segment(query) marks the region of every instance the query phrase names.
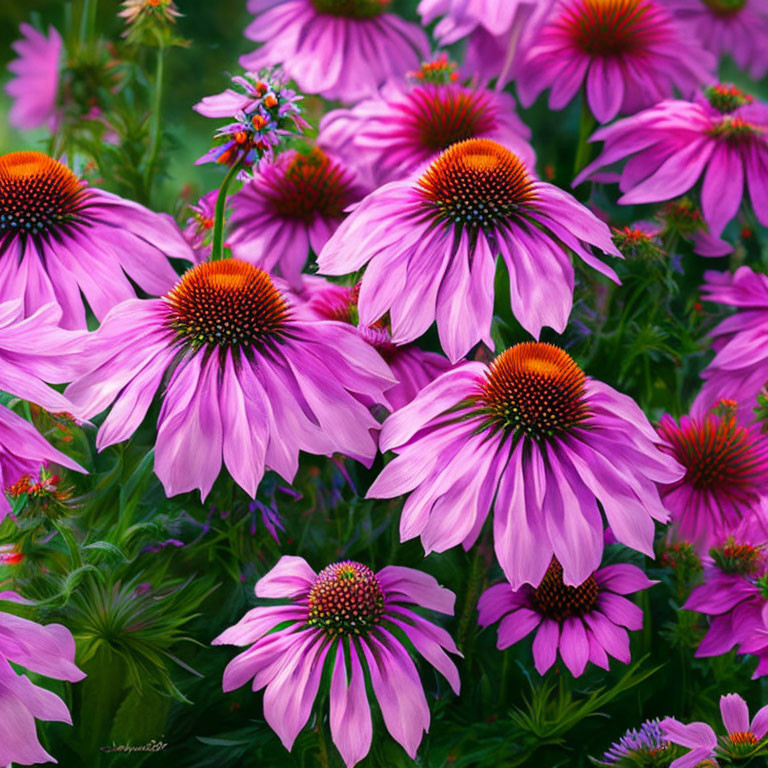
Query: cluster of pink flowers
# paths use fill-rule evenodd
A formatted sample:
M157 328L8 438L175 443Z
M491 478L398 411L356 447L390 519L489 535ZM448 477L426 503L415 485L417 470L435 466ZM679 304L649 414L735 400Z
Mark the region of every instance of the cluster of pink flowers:
M705 577L683 606L709 618L699 657L737 650L759 657L756 675L768 674L768 438L753 411L768 379L768 278L749 267L705 274L704 299L738 308L711 331L713 357L690 414L651 421L635 401L583 368L555 337L569 326L578 271L620 282L614 267L622 257L601 214L537 173L532 133L517 114L511 81L525 107L547 90L550 110L562 110L582 92L586 117L604 125L591 136L603 149L573 182L618 183L623 205L665 202L696 190L707 234L718 239L749 204L758 223L768 226L768 105L715 78L716 56L731 52L740 67L765 73L768 12L758 0L725 16L686 0L421 0L419 14L441 44L468 43L463 66L433 58L425 30L391 13L388 0L250 0L247 37L261 45L240 60L247 72L193 107L203 117L232 120L216 134L217 145L196 162L227 165L227 182L199 199L183 232L171 217L87 184L63 161L36 151L0 155L0 390L50 411L67 411L83 422L102 416L95 439L97 450L130 440L159 400L154 435L154 469L168 497L196 490L205 501L223 469L252 500L269 470L292 483L303 454L352 458L369 468L383 454L387 461L365 494L371 499L403 498L399 539L419 538L425 553L475 547L490 515L495 557L503 580L485 590L476 606L482 628L497 624L499 651L532 636L532 663L542 676L560 658L572 675L630 660L629 633L643 628L643 611L627 597L655 585L637 565L605 562L606 539L652 558L658 523L670 542L686 541L706 560ZM424 572L389 564L378 571L346 559L315 572L303 558L283 556L254 586L260 603L213 642L246 646L223 673L225 692L249 682L264 693L264 716L288 750L308 721L328 669L330 733L347 767L365 758L372 743L371 692L389 732L414 759L431 715L413 656L423 656L459 694L458 648L445 628L413 607L452 616L455 596ZM41 626L0 611L0 765L51 759L36 741L34 719L67 720L66 706L15 672L9 661L57 679L78 680L72 637L62 626ZM8 90L13 124L28 128L55 121L60 35L44 36L25 25ZM0 489L53 464L84 473L83 467L47 442L30 421L0 403ZM718 740L710 727L667 719L659 725L666 740L692 750L671 765L682 768L715 759ZM315 144L282 150L285 138L309 126L289 77L301 92L344 103L323 114ZM726 730L762 740L768 730L765 708L750 723L743 700L726 696L721 703ZM524 341L503 349L494 335L494 309L502 286ZM237 171L245 183L229 200L225 258L219 258L229 179ZM418 346L434 327L441 354ZM2 493L0 521L13 511ZM21 725L8 729L10 707Z

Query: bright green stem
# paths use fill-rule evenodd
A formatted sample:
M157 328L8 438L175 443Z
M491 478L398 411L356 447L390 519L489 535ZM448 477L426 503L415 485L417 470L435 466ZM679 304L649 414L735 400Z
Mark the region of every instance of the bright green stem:
M219 190L215 208L214 221L212 244L211 261L223 260L223 252L224 230L227 191L232 181L235 177L240 167L239 161L230 167Z
M162 121L161 116L164 70L165 49L161 41L157 51L156 69L152 115L151 139L149 157L145 169L144 178L147 200L149 200L153 173L158 156L162 131Z
M82 10L80 29L80 44L84 46L86 43L90 42L94 34L96 24L97 4L97 0L84 0Z
M591 158L593 147L588 143L588 139L594 131L596 125L596 121L589 107L585 94L582 94L580 123L578 144L574 164L573 173L574 177L587 165Z

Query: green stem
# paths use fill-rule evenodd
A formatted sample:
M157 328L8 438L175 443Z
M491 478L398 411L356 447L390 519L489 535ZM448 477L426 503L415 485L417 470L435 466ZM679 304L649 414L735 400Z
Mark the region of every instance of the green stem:
M227 191L232 181L235 177L239 169L240 163L238 162L231 166L228 171L219 190L215 208L212 244L211 261L223 260L224 223Z
M152 113L151 143L149 157L145 170L144 178L147 202L149 202L152 177L159 151L162 128L161 114L164 73L164 62L165 52L164 45L160 42L157 52L157 56Z
M82 12L80 22L80 42L81 46L85 46L93 37L96 24L97 4L97 0L84 0L82 8Z
M463 652L466 647L467 637L470 626L475 623L472 620L483 579L483 570L482 555L480 551L480 547L476 545L471 568L464 606L458 629L459 647Z
M596 121L589 107L585 94L582 92L581 107L581 111L578 142L574 165L573 173L574 177L589 163L593 150L593 146L588 143L588 139L594 131L596 125Z

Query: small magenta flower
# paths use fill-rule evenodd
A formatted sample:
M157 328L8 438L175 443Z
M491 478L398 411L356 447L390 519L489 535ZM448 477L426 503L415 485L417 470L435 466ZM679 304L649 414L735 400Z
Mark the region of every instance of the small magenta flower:
M115 304L137 296L132 280L143 290L152 295L162 294L172 287L178 277L168 258L192 261L193 255L170 216L153 212L134 202L88 185L63 164L40 152L16 152L0 156L0 301L22 299L25 313L31 315L46 304L55 303L62 309L61 324L67 328L86 328L85 301L100 321Z
M696 657L712 657L726 653L738 645L738 653L747 653L745 644L762 638L765 627L764 613L768 602L768 560L762 544L751 543L748 532L740 539L729 538L719 547L711 550L711 558L704 571L705 577L704 583L695 588L683 606L685 610L696 611L709 617L709 630L696 651ZM754 678L768 674L768 652L748 651L758 656L759 662Z
M453 363L462 358L479 342L494 346L490 336L497 260L501 256L508 267L512 310L523 327L537 338L545 325L562 333L567 323L573 300L574 272L569 250L589 266L618 281L614 271L594 256L592 248L620 257L607 226L566 192L533 176L523 161L510 149L490 139L470 139L450 146L419 175L386 184L366 197L333 234L318 258L319 272L331 275L351 274L368 265L361 281L359 308L361 325L371 326L389 311L393 341L400 345L416 340L436 321L441 346Z
M234 118L235 122L222 127L214 136L218 144L196 161L196 165L213 162L241 167L243 179L248 177L247 172L263 158L271 158L282 137L302 130L308 126L297 103L303 98L294 91L286 87L284 75L281 69L269 69L259 72L250 71L232 78L233 87L219 94L205 98L193 108L204 116L214 118Z
M429 54L429 41L419 26L388 12L391 0L248 0L248 11L256 16L245 32L246 37L263 45L240 59L241 66L251 69L282 64L289 78L294 79L303 93L321 94L325 98L352 103L372 95L388 78L400 76L413 69Z
M662 99L672 97L676 89L691 97L697 88L714 80L715 58L693 41L660 0L559 0L531 42L518 74L518 91L524 106L530 106L543 90L550 88L549 105L551 109L563 109L584 87L588 106L597 120L602 123L611 122L619 113L632 114Z
M478 604L480 626L486 627L500 620L497 647L502 650L514 645L535 630L533 653L536 670L542 675L554 664L558 653L574 677L582 676L588 661L607 670L609 655L626 664L631 660L627 630L642 629L643 617L641 609L622 596L649 588L653 584L638 567L627 564L617 564L598 569L580 584L573 586L564 583L562 565L553 557L538 587L524 584L516 590L507 582L493 586L482 595Z
M129 438L141 424L158 389L163 385L163 404L159 414L154 467L169 496L198 488L205 499L224 463L233 479L253 498L266 469L272 469L290 482L297 471L299 450L326 456L339 452L370 464L377 452L373 431L379 424L359 398L386 405L383 391L395 383L389 369L376 351L345 323L303 319L294 311L289 298L265 271L235 259L204 262L189 270L163 298L123 302L106 317L100 328L87 338L84 356L89 368L67 388L67 394L88 419L113 405L99 430L96 443L99 450Z
M692 101L668 100L597 131L589 141L604 141L602 154L581 172L573 183L577 185L600 169L628 160L619 178L619 187L622 193L619 204L633 204L667 201L686 193L702 178L701 195L702 213L712 235L717 238L737 213L748 189L755 215L762 224L768 224L768 137L768 106L730 85L716 85L707 89Z
M447 78L435 77L441 71L435 67L425 70L425 66L408 82L390 81L374 96L349 109L333 110L321 119L318 143L344 158L350 167L359 168L363 178L372 188L414 173L448 147L458 142L474 138L492 139L509 148L530 168L534 167L535 153L529 144L530 130L517 115L515 101L509 94Z
M72 723L69 711L63 700L50 691L34 684L27 675L20 674L12 664L26 669L34 674L74 683L84 678L85 674L75 665L75 642L69 630L58 624L43 625L7 612L0 610L0 764L5 766L12 764L27 765L57 761L41 746L36 733L36 720ZM0 591L0 600L23 604L30 603L16 593Z
M285 279L292 289L300 289L303 281L302 274L311 252L318 254L344 218L346 209L363 196L353 174L321 150L317 148L306 154L289 150L278 156L273 163L266 164L229 200L232 210L227 241L234 257L246 261Z
M686 474L680 481L659 488L662 500L672 517L672 538L691 542L701 554L745 528L760 529L768 540L768 437L757 428L740 425L736 420L733 406L725 404L720 409L701 418L682 417L678 425L670 415L663 416L657 429L663 442L661 447L686 468Z
M768 732L768 706L761 708L750 722L747 704L742 697L737 694L722 695L720 701L720 712L727 733L719 738L714 731L707 723L697 722L686 725L673 718L666 718L661 723L662 733L670 742L689 749L688 753L672 762L669 768L694 768L701 764L717 766L716 757L724 757L730 765L734 759L740 761L759 754L765 754L765 737Z
M20 129L29 130L45 125L51 130L55 128L58 118L57 104L60 80L60 71L63 45L61 36L54 27L49 27L48 38L28 24L24 23L19 27L23 37L12 45L18 56L8 65L8 69L14 76L5 87L6 92L11 98L13 102L8 115L10 124Z
M375 696L389 734L415 759L423 733L429 728L430 712L412 655L415 650L443 675L458 695L460 685L458 671L446 652L460 655L449 634L412 608L416 607L452 615L455 595L439 585L432 576L410 568L388 566L375 573L366 565L347 560L329 565L317 575L302 557L284 556L255 586L256 597L276 600L274 604L254 607L236 624L214 639L213 644L249 645L248 649L232 660L224 671L223 690L228 693L253 679L253 690L264 688L264 717L289 751L307 721L319 691L324 668L330 671L330 726L332 738L347 768L351 768L369 753L373 732L368 690Z
M768 276L756 273L748 266L741 266L733 274L710 271L706 272L702 293L703 299L736 308L736 313L718 324L710 333L715 356L702 374L704 384L692 407L692 414L698 416L704 415L721 400L736 400L738 417L746 424L753 423L759 395L768 381L768 349L764 342L768 329Z
M567 353L554 345L528 342L516 345L501 354L488 366L477 361L455 366L422 390L413 401L384 421L379 448L398 454L385 467L366 494L373 498L392 498L411 492L403 508L399 530L403 541L419 535L426 551L444 551L460 543L466 550L474 544L489 513L493 509L494 551L505 575L515 591L525 584L536 587L542 582L553 555L562 566L565 585L577 587L599 568L604 550L604 527L598 500L617 541L653 557L654 520L669 520L654 483L677 481L684 468L658 448L659 439L636 402L585 374Z

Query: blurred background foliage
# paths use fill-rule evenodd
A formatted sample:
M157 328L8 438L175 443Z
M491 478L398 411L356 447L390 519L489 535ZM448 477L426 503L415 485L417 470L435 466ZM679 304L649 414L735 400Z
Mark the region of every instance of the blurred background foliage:
M542 679L533 671L529 638L503 653L495 650L496 629L481 630L476 623L476 601L483 589L500 578L488 528L470 553L458 549L424 558L419 542L398 543L400 501L372 503L361 498L383 463L381 456L369 471L351 461L322 460L304 455L292 489L268 475L254 503L223 474L204 505L193 493L167 500L151 469L156 409L131 441L95 455L91 431L33 413L39 429L92 471L88 477L66 475L54 497L19 502L18 527L8 519L0 528L0 544L11 543L25 557L19 565L0 566L0 578L40 604L29 615L66 624L77 635L79 663L90 676L71 691L59 686L73 708L74 728L52 723L39 729L47 747L64 768L153 765L226 768L240 766L342 766L322 719L314 715L289 756L263 719L260 696L245 688L224 696L220 676L236 648L209 646L210 641L254 604L253 585L284 554L302 554L316 570L341 558L357 559L376 569L391 563L425 569L457 594L456 617L444 622L463 652L461 697L455 697L431 667L421 665L432 708L432 726L420 749L418 764L429 768L513 766L584 768L627 729L654 715L714 721L720 692L741 692L753 708L768 700L766 684L748 682L754 662L730 655L711 660L695 660L692 653L703 633L702 619L678 610L698 573L683 564L648 560L615 545L606 557L641 564L662 584L640 597L646 627L632 636L633 666L613 663L609 674L593 667L575 682L559 664ZM564 343L589 373L634 396L654 419L667 409L677 416L686 411L709 353L704 336L720 315L699 303L698 288L704 268L724 269L746 260L766 264L764 232L744 220L727 231L737 250L729 259L703 260L679 239L676 258L654 252L630 255L621 267L622 287L580 272L574 315L564 340L551 334L543 340ZM240 55L252 47L241 34L248 21L244 0L180 0L179 33L192 44L168 52L162 115L162 174L150 191L152 206L185 219L184 205L221 182L220 167L192 165L208 148L214 124L190 109L203 96L224 90ZM542 98L522 115L532 129L540 174L569 189L579 132L579 104L553 116ZM6 69L21 21L62 28L70 4L53 0L5 1L0 8L0 69ZM140 121L149 117L147 80L154 70L151 50L126 51L117 1L100 1L96 27L137 65L130 82ZM494 334L499 349L528 338L510 313L505 276L500 266ZM372 752L362 767L398 768L414 764L390 738L378 718ZM7 124L8 97L0 94L0 151L45 148L47 132L16 133ZM592 199L620 225L652 216L653 208L619 208L611 188ZM153 739L163 748L155 752L123 754L103 750L117 744L143 745ZM722 77L765 97L768 86L750 84L726 62ZM394 8L414 20L416 0L399 0ZM320 115L321 100L306 101L309 117ZM106 174L102 185L120 192L118 180ZM583 199L591 194L587 184L576 193ZM437 349L436 339L429 335L424 344Z

